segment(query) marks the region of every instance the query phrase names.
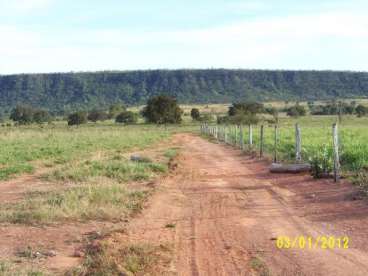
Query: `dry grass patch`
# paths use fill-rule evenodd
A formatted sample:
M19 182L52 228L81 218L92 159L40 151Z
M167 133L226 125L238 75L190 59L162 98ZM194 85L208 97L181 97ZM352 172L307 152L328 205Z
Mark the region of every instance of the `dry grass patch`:
M146 243L129 243L127 244L125 240L116 240L115 236L114 239L110 238L97 243L93 243L87 248L85 261L82 266L68 273L68 275L86 275L97 276L102 275L106 276L119 275L158 275L165 273L164 275L169 275L168 271L171 263L172 250L169 246L163 245L156 246Z

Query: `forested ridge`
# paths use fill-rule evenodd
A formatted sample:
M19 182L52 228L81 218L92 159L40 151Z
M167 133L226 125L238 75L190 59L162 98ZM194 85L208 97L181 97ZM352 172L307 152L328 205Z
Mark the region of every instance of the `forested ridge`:
M368 73L362 72L306 71L249 70L248 70L207 69L209 70L154 70L144 71L77 73L26 74L16 75L6 75L0 76L0 111L7 112L18 104L26 104L38 108L43 108L55 113L71 112L77 110L89 110L95 108L105 108L114 103L120 102L130 105L136 105L145 104L150 97L159 94L166 94L176 97L180 103L224 103L244 101L297 100L321 100L341 98L360 98L368 96Z

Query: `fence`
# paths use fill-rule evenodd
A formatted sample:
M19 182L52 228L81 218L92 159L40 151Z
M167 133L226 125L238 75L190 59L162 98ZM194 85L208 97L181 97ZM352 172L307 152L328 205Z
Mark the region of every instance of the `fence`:
M268 130L268 135L272 134L272 145L267 144L268 151L266 148L266 128L263 124L259 128L259 133L256 140L255 137L255 127L249 124L246 131L243 125L210 125L205 123L200 126L201 135L209 136L221 142L232 146L238 148L243 151L256 151L259 157L263 158L266 151L272 154L274 163L280 162L279 153L280 155L280 129L278 125L273 126L269 132ZM330 140L332 143L333 173L335 182L339 181L340 170L339 147L339 136L337 124L333 124L331 134L332 136ZM294 143L292 151L294 162L299 163L303 162L302 131L301 127L296 123L294 133ZM244 135L247 131L248 135Z

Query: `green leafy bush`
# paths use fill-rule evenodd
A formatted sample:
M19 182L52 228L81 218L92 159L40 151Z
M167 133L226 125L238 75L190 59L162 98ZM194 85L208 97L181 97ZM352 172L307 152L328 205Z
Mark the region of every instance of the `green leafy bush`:
M326 146L328 145L323 145L323 146L319 148L315 151L312 152L314 153L309 153L309 161L312 167L312 169L311 173L314 178L322 178L327 175L331 173L333 170L333 156L332 149L328 147Z

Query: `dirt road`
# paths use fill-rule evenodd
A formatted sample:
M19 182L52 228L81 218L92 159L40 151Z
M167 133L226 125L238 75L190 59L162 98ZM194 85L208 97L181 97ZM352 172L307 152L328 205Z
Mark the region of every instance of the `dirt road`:
M245 156L239 151L224 145L212 143L196 136L182 134L175 137L175 142L183 147L178 160L178 167L174 174L164 180L145 211L137 218L132 221L128 234L132 240L174 244L175 258L171 270L179 275L368 275L368 206L366 202L356 197L353 187L348 183L335 184L328 180L316 181L307 176L287 175L272 175L268 173L267 162ZM277 249L275 238L281 236L297 237L302 235L307 237L328 236L348 236L350 240L349 249Z

